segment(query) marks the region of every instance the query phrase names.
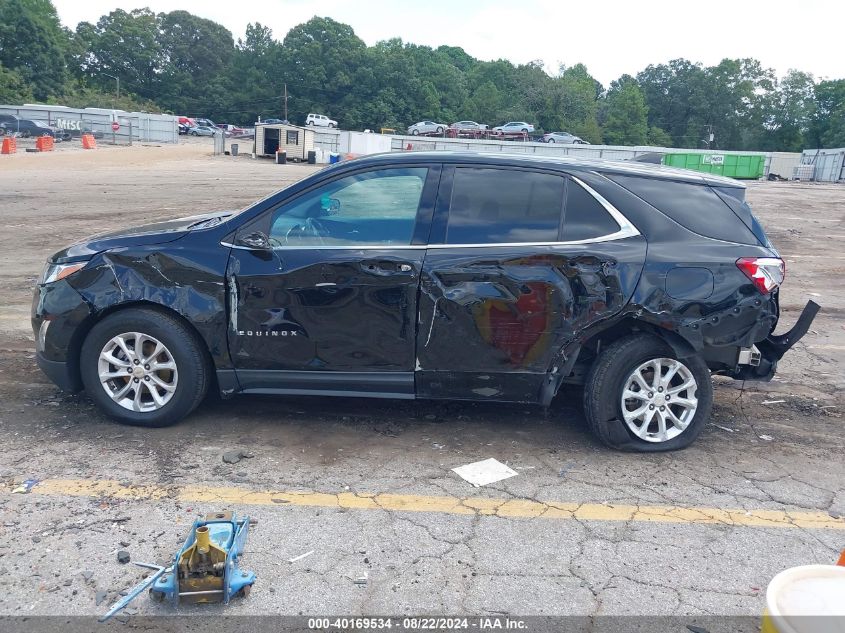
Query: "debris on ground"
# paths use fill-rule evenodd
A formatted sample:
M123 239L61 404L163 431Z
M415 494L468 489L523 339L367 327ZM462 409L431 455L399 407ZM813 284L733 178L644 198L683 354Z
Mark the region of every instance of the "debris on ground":
M232 451L228 451L223 454L222 459L224 463L235 464L241 461L241 459L249 459L254 457L254 454L246 451L240 450L234 450Z
M786 403L786 400L768 400L766 401L762 401L761 404L764 405L768 405Z
M314 550L312 550L305 553L289 559L288 560L289 563L293 563L303 559L313 554L314 554Z
M35 479L26 479L23 483L16 487L12 491L13 493L22 494L26 494L30 492L33 487L39 483L39 480Z
M735 432L735 430L727 427L716 424L712 424L712 426L713 426L724 431L731 433Z
M95 602L96 606L99 606L105 600L107 596L107 592L103 590L100 590L96 592L95 597Z
M130 562L130 555L128 551L124 550L117 551L117 561L122 564L126 564L126 563Z
M366 585L368 582L368 576L366 572L364 574L358 577L354 580L354 584L359 585Z
M772 441L774 440L773 436L767 435L760 435L759 438L765 441Z
M513 470L506 465L493 458L492 458L451 469L455 473L475 487L491 484L517 475L518 473Z

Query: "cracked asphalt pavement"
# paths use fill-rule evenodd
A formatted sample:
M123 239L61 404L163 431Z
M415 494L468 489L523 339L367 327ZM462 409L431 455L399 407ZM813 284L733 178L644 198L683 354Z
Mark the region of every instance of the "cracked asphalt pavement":
M145 574L141 568L117 563L117 551L128 550L133 561L169 562L197 514L228 508L255 518L242 564L259 576L250 597L222 605L171 608L141 596L132 605L135 614L339 614L760 616L768 580L788 566L834 562L845 545L845 436L842 419L845 347L842 240L845 188L833 185L751 182L748 197L787 262L781 331L792 323L809 297L824 307L811 332L784 361L776 381L758 385L717 379L713 419L692 449L672 454L638 455L612 452L598 445L587 432L577 389L564 390L549 411L518 405L305 398L240 397L224 402L212 398L187 420L172 428L149 430L118 426L99 414L84 394L62 394L37 371L28 319L32 286L47 256L71 240L128 224L241 206L312 172L310 167L210 155L210 144L194 142L172 147L139 147L5 157L0 175L0 199L6 247L0 251L0 390L0 615L97 615ZM511 466L518 476L475 489L450 470L490 456ZM254 455L228 465L221 456L234 449ZM40 481L26 494L11 492L27 478Z

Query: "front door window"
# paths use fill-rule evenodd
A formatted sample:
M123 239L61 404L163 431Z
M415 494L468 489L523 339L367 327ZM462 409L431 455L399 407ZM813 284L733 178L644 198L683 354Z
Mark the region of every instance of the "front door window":
M418 210L427 174L427 168L392 168L372 171L346 176L305 194L279 208L272 215L269 234L273 247L288 248L327 246L339 247L382 246L407 246L411 243Z

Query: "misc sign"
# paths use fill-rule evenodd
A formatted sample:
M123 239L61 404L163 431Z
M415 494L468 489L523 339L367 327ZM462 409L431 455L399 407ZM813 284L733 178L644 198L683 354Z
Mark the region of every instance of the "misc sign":
M703 164L716 165L724 165L724 161L725 157L724 155L705 155L703 159Z
M72 120L60 118L57 118L55 122L57 128L70 131L82 131L83 127L83 121L79 120Z

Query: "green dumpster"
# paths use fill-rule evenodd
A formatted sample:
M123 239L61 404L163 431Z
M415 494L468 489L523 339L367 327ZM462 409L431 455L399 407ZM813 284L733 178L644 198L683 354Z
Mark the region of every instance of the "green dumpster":
M717 152L711 153L669 153L664 155L662 161L664 165L721 175L737 179L757 179L763 177L765 162L765 156L748 154L721 154Z

